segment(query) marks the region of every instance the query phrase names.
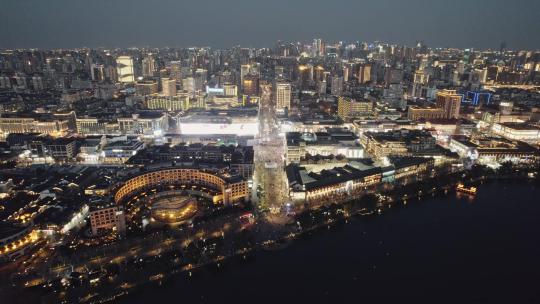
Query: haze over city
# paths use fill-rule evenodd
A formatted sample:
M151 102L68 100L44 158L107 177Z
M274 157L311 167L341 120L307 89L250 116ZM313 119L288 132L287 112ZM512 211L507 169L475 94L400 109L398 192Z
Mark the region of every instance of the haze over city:
M501 0L453 1L395 0L363 1L286 0L264 1L235 0L227 1L214 0L190 1L163 0L153 1L142 0L86 1L53 0L49 1L31 0L3 0L0 12L0 48L55 48L94 47L176 47L205 46L228 48L237 45L256 47L270 47L274 41L304 41L313 36L335 41L383 41L391 43L411 45L420 40L434 47L444 47L497 49L500 42L506 41L510 49L536 49L540 47L540 22L538 18L540 2L533 0L516 0L510 5L508 1Z

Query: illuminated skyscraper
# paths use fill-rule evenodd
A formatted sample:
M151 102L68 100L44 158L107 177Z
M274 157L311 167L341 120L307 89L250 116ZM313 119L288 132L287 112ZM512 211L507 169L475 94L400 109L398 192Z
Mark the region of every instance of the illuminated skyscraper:
M276 82L275 87L276 109L279 111L283 111L285 108L290 109L291 103L291 85L290 83L282 82Z
M171 61L170 64L170 78L174 79L175 81L180 83L182 80L183 76L182 71L182 66L181 61Z
M163 78L162 81L162 92L164 96L176 96L177 92L176 85L176 81L173 79L169 79Z
M196 89L195 88L195 79L192 77L188 77L184 79L183 80L183 90L188 92L192 98L193 96L194 98Z
M331 86L331 94L334 95L341 95L343 90L343 77L334 76L332 77Z
M247 75L244 79L243 83L244 93L245 95L254 96L258 96L259 94L259 77L255 75Z
M103 65L99 64L92 64L91 67L91 77L93 81L97 81L100 82L104 80L105 78L105 69Z
M150 54L142 60L142 71L143 77L153 77L155 72L155 61L152 55Z
M133 83L135 80L134 68L133 59L129 56L120 56L116 59L117 71L118 81L122 83Z
M370 81L371 79L371 65L367 64L369 65L364 65L360 66L359 73L359 82L363 84Z
M260 64L258 63L253 63L251 64L245 64L241 65L240 70L240 84L243 90L243 87L244 79L249 75L260 76Z
M243 90L243 85L244 79L250 72L250 65L248 64L243 64L245 65L241 65L240 70L240 84L242 87Z
M319 38L313 40L312 49L312 53L313 57L325 56L325 48L323 40Z
M204 90L204 88L207 82L207 78L208 72L206 69L197 69L195 72L195 77L194 75L195 83L195 89L198 90Z

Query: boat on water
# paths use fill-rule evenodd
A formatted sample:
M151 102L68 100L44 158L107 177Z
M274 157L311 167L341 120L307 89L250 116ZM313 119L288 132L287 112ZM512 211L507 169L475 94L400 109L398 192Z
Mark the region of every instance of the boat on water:
M466 187L461 183L456 186L456 191L459 192L465 193L471 195L476 195L477 191L477 188L475 187Z

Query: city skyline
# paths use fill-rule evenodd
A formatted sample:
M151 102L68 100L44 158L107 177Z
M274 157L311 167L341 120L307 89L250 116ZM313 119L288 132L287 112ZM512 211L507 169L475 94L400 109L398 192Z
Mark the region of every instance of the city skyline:
M291 3L280 0L265 4L237 0L230 2L207 0L200 3L177 3L173 1L144 2L119 0L112 3L100 1L86 3L58 0L45 2L37 1L17 1L7 0L0 14L4 26L0 27L0 49L29 48L47 49L89 47L121 48L138 46L167 47L209 46L215 48L226 48L238 45L249 47L271 47L267 41L305 41L315 36L330 41L386 41L393 44L414 45L417 40L433 47L497 49L505 41L509 50L539 49L540 26L535 14L540 8L539 1L521 0L509 8L504 1L475 1L471 3L463 1L396 1L392 0L359 2L339 1L330 3L297 1Z
M216 1L140 0L4 0L0 12L0 299L9 304L43 303L244 303L539 303L540 244L530 231L540 231L540 150L540 0L501 1L381 0Z

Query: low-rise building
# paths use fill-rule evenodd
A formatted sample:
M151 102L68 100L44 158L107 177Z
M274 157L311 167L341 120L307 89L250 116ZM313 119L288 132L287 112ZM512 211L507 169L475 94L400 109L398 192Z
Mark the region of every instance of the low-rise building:
M492 129L493 133L504 137L511 140L515 140L522 141L534 144L540 143L540 127L532 124L524 123L507 122L505 123L497 123L493 124Z
M101 158L102 163L107 164L123 164L126 162L140 150L144 148L145 144L142 142L132 138L123 137L119 137L107 141L107 143L102 147Z
M358 139L354 133L347 130L337 129L328 129L327 132L318 132L312 133L306 132L302 133L298 132L290 132L286 134L287 142L287 153L286 155L287 163L298 163L307 155L335 156L340 155L350 159L364 158L364 148L358 143Z
M124 209L120 206L110 205L112 206L93 206L90 211L89 214L91 229L93 235L98 235L104 230L111 230L117 233L121 236L125 235L126 229L126 225Z
M369 132L362 134L361 143L369 154L376 158L381 158L389 156L411 156L415 154L428 152L436 150L436 140L428 131L422 130L400 130L381 133Z
M0 260L5 262L12 261L22 256L36 244L39 239L39 235L32 224L22 225L4 221L0 222Z
M420 120L424 120L441 119L445 118L445 113L443 109L435 106L434 105L430 106L412 105L408 107L408 119L415 121Z
M65 135L69 129L69 119L57 118L47 116L31 117L22 117L9 115L0 117L0 137L4 137L11 133L41 133L56 136Z
M186 93L179 93L173 96L168 96L159 94L155 94L146 96L145 100L145 104L148 109L154 110L177 111L185 111L190 108L189 95Z
M464 136L455 136L451 138L449 148L453 151L457 152L461 157L470 159L481 164L496 164L506 162L532 164L537 163L540 158L540 153L539 149L523 142L497 137L491 137L485 136L472 138Z

